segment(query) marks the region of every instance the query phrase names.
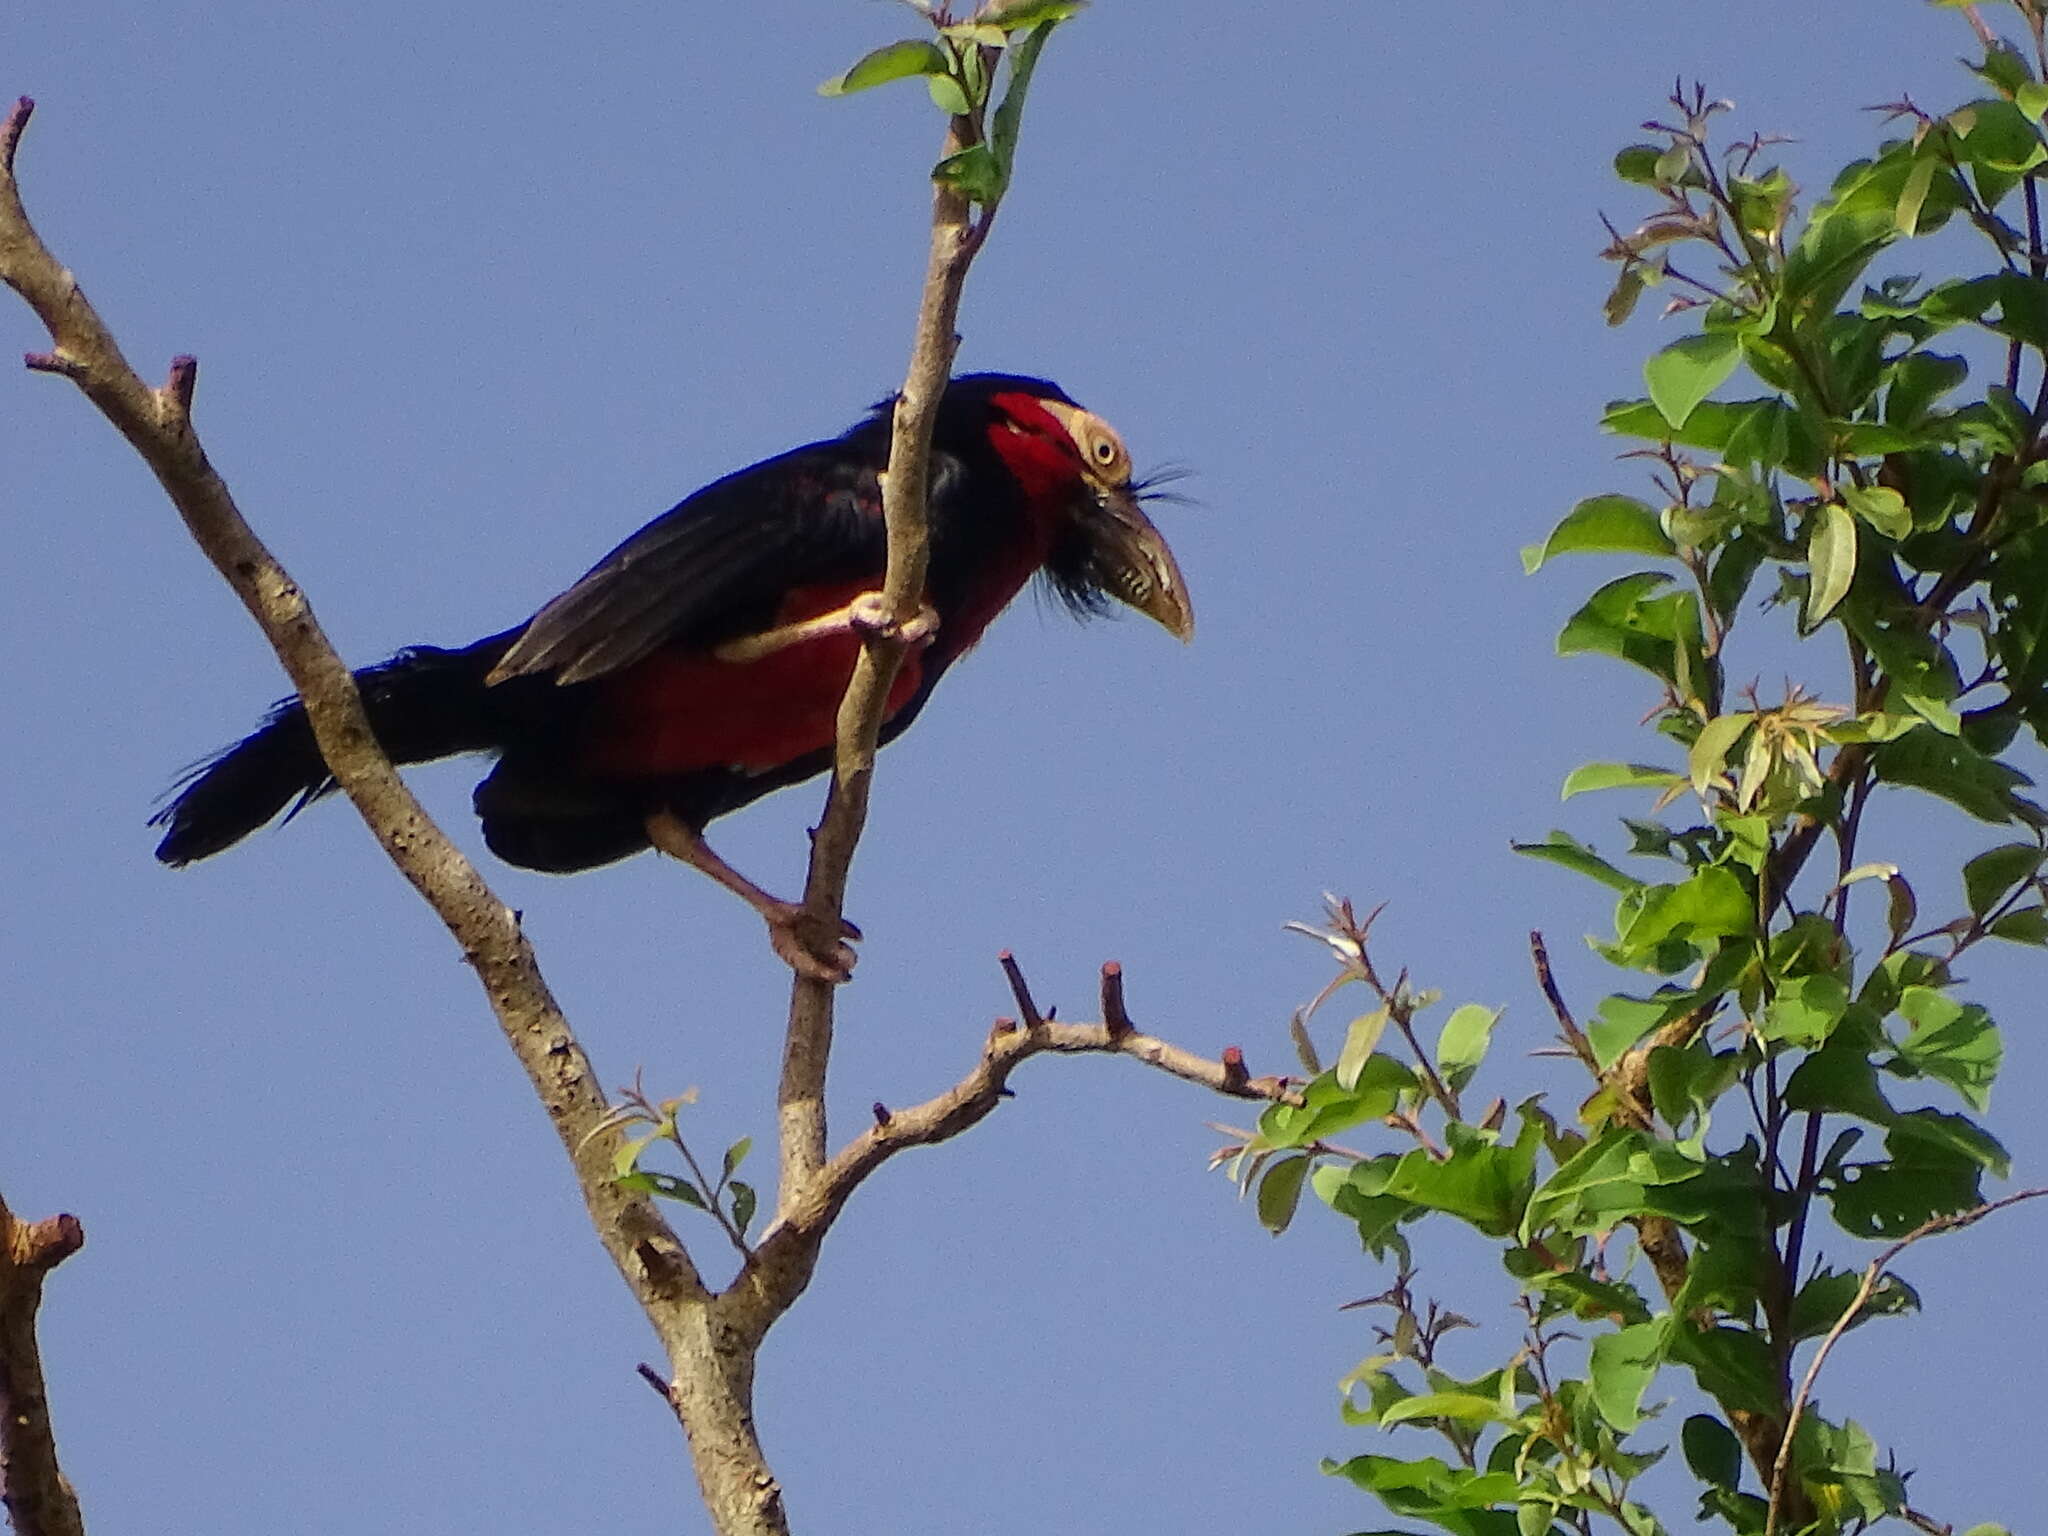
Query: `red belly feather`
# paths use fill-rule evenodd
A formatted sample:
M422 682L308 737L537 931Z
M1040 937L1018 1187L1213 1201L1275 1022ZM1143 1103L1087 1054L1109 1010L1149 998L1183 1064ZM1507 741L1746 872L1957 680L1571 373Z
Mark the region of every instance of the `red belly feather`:
M605 680L586 730L582 761L585 771L610 778L651 778L722 766L762 772L833 745L837 711L862 644L856 634L840 632L790 646L751 663L722 662L706 651L660 651ZM832 612L875 584L854 581L843 585L800 589L784 600L773 624L787 624ZM900 668L886 702L891 716L917 691L922 671L920 655L911 654Z

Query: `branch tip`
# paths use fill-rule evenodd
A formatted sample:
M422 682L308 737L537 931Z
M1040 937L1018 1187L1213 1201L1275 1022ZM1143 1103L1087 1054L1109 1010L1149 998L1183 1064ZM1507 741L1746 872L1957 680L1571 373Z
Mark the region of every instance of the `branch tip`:
M671 1387L665 1378L651 1365L643 1362L636 1365L636 1372L662 1399L673 1407L674 1403Z
M1221 1057L1223 1072L1223 1085L1227 1091L1243 1090L1249 1083L1250 1079L1242 1051L1237 1045L1224 1048Z
M47 1272L81 1249L85 1240L83 1226L75 1215L65 1213L40 1221L21 1225L17 1229L18 1246L15 1261L22 1267L36 1271Z
M17 99L0 128L0 174L12 175L16 151L21 137L35 109L34 99L25 95Z
M166 383L159 394L172 408L180 419L189 417L195 392L198 360L190 354L180 354L171 360Z
M877 1126L885 1127L889 1125L892 1117L890 1111L886 1105L880 1101L875 1101L872 1105L872 1113Z
M82 365L57 350L47 352L30 352L23 355L23 364L28 370L49 373L73 379L81 377L83 373Z
M1135 1026L1128 1014L1124 996L1121 964L1115 961L1108 961L1101 966L1101 1008L1106 1029L1111 1039L1116 1040L1135 1031Z
M1034 1000L1020 967L1011 952L1006 949L999 954L998 959L1007 979L1025 1026L1033 1030L1042 1027L1046 1021L1046 1015L1041 1012Z

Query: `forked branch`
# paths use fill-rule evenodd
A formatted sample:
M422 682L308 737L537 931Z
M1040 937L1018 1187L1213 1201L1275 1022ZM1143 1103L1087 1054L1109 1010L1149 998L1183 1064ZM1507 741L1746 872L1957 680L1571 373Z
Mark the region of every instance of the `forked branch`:
M1286 1077L1248 1075L1240 1050L1231 1046L1213 1060L1136 1029L1126 1010L1121 967L1112 961L1101 968L1101 1023L1060 1023L1038 1010L1014 960L1005 952L1002 963L1023 1011L1037 1022L1000 1018L986 1039L980 1062L953 1087L920 1104L895 1111L877 1104L873 1122L801 1185L782 1209L731 1289L720 1299L735 1326L753 1335L765 1331L807 1285L825 1235L854 1191L887 1160L907 1148L943 1143L980 1123L1008 1096L1007 1079L1019 1064L1041 1054L1120 1054L1219 1094L1258 1101L1299 1103L1300 1093Z
M23 97L0 124L0 277L29 303L49 331L52 350L28 357L29 367L70 378L128 440L153 470L201 549L254 617L298 691L325 762L391 860L437 914L478 976L497 1019L562 1139L595 1230L681 1371L710 1361L702 1314L710 1297L689 1255L648 1196L621 1187L612 1174L612 1155L623 1133L604 1124L608 1108L595 1073L555 1000L514 914L431 820L398 776L368 725L351 672L328 641L302 591L246 523L190 420L198 367L189 356L173 361L165 387L152 389L132 370L105 324L34 230L19 195L14 162L34 104ZM713 1479L728 1479L732 1500L748 1500L766 1472L752 1437L750 1403L706 1410L745 1438L738 1455L730 1445L708 1461L696 1425L690 1425L699 1474L715 1507Z

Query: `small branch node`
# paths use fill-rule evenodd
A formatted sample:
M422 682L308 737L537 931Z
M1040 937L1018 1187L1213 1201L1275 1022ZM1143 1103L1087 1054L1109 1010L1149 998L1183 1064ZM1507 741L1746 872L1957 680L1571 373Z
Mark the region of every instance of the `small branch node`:
M664 1401L673 1407L674 1402L670 1384L662 1374L650 1364L643 1362L636 1365L636 1372Z
M1228 1046L1221 1054L1223 1073L1223 1085L1226 1091L1237 1092L1247 1088L1250 1079L1242 1051L1238 1046Z
M872 1113L877 1126L886 1128L890 1124L892 1116L890 1111L886 1105L880 1101L875 1101L872 1105Z
M1119 962L1109 960L1101 968L1101 1009L1106 1029L1113 1041L1135 1032L1135 1026L1128 1014L1124 997L1122 969Z
M17 1251L13 1260L24 1269L46 1273L82 1248L86 1237L78 1217L65 1213L39 1221L20 1225L16 1229Z
M1007 979L1026 1029L1037 1030L1047 1022L1047 1017L1037 1006L1019 966L1011 951L1006 949L1000 952L998 959Z
M189 420L195 392L198 363L195 356L182 354L173 358L170 364L166 384L158 393L168 419L181 424Z
M81 364L59 351L25 353L23 358L24 366L31 371L46 372L75 380L82 376L83 368Z

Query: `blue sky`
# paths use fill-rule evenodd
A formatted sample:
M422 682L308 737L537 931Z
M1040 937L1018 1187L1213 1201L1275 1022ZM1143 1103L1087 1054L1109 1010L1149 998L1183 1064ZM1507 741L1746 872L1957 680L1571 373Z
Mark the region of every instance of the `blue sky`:
M1620 801L1556 803L1576 762L1650 755L1643 679L1551 648L1593 565L1522 577L1515 554L1579 496L1642 484L1596 421L1666 334L1651 315L1607 333L1598 214L1639 211L1607 166L1680 75L1737 101L1732 126L1795 134L1785 159L1810 186L1875 134L1867 103L1966 96L1961 20L1920 3L1160 6L1101 0L1046 54L1016 186L968 295L961 366L1048 374L1119 428L1141 464L1186 464L1195 505L1160 512L1196 598L1196 644L1020 603L885 759L850 908L870 937L843 1006L834 1100L841 1128L953 1082L1008 999L993 956L1013 948L1044 999L1087 1013L1099 962L1122 960L1136 1018L1193 1048L1242 1044L1256 1072L1287 1068L1286 1014L1322 983L1316 947L1279 931L1333 889L1381 902L1387 955L1456 1001L1506 1004L1496 1089L1577 1088L1523 1055L1548 1033L1523 944L1541 926L1581 1004L1617 985L1574 939L1608 924L1600 893L1506 851L1557 824L1609 843ZM44 1322L63 1449L96 1530L705 1530L672 1423L631 1370L654 1346L588 1231L556 1147L447 940L340 806L178 876L154 867L143 817L182 765L247 729L281 675L131 454L66 385L0 370L0 487L17 553L0 577L0 710L14 726L0 914L11 982L0 1093L0 1185L20 1210L79 1212L90 1244L53 1282ZM522 618L629 530L708 478L845 425L902 376L939 120L914 88L829 103L814 85L912 20L887 4L309 7L177 0L146 7L16 7L0 23L0 93L41 102L20 166L36 217L147 375L180 350L200 355L199 422L215 460L351 658L473 637ZM1000 1113L960 1143L903 1158L859 1195L761 1369L761 1428L804 1532L1348 1531L1382 1522L1314 1463L1365 1445L1337 1421L1334 1382L1372 1345L1362 1316L1335 1307L1384 1283L1329 1218L1270 1240L1202 1161L1235 1107L1118 1061L1034 1062ZM485 866L527 924L606 1081L698 1088L701 1144L766 1133L786 983L749 913L697 877L649 860L568 882ZM2048 1364L2038 1216L2022 1211L1912 1259L1929 1315L1854 1336L1826 1394L1919 1466L1915 1502L1962 1527L2038 1503L2032 1387ZM2035 953L1975 957L1971 990L2007 1024L2008 1066L1991 1122L2038 1180L2048 1133L2023 1107L2048 1090ZM803 789L721 825L720 846L767 885L795 888L817 792ZM1494 1260L1451 1249L1421 1283L1458 1309L1504 1321ZM1933 859L1997 840L1933 811L1895 846ZM418 774L429 803L472 848L467 768ZM7 349L43 344L17 309Z

